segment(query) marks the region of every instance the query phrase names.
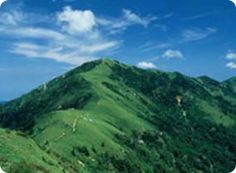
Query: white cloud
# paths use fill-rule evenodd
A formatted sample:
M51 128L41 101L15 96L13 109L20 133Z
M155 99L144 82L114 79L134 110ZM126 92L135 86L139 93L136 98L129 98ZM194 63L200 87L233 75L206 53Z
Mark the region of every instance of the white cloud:
M68 39L69 40L62 41L48 42L47 44L41 45L35 43L29 42L21 42L14 44L10 51L10 52L15 54L22 55L29 58L41 58L52 59L58 62L62 62L67 63L73 65L79 65L87 61L91 61L92 60L97 59L98 54L101 52L105 52L109 50L115 49L119 44L119 42L113 41L103 41L105 40L94 42L96 43L85 43L81 44L80 42L73 42L72 40Z
M96 23L95 21L96 17L91 10L82 11L78 10L73 10L69 7L65 7L63 11L52 16L51 15L47 21L50 23L50 27L33 27L38 22L42 24L41 17L45 19L45 16L33 18L40 15L32 13L32 14L17 12L22 15L17 16L14 12L3 14L8 16L9 20L0 23L1 38L8 39L11 44L8 50L9 52L29 58L42 58L51 59L56 61L74 65L79 65L84 62L96 59L102 56L110 56L114 50L118 48L121 43L121 41L109 38L97 27L95 27ZM59 23L51 22L58 19Z
M231 69L236 69L236 63L232 62L230 62L226 64L226 68L227 67Z
M3 3L7 1L8 0L0 0L0 7L1 7Z
M139 24L144 26L145 27L146 27L153 21L157 19L158 18L154 16L152 17L143 17L143 18L134 13L130 10L126 9L123 9L123 14L124 18L126 18L128 22L135 24Z
M1 37L9 39L11 43L10 47L8 51L14 54L20 55L29 58L42 58L51 59L56 61L74 65L79 65L84 62L96 59L102 56L110 56L114 50L118 48L122 42L108 37L107 33L123 31L127 29L129 26L136 25L140 25L146 27L157 18L154 16L142 17L125 8L122 12L122 16L115 18L99 18L90 10L82 10L72 9L71 7L67 6L60 12L53 16L49 16L46 20L46 16L39 16L39 14L33 13L12 12L6 13L0 13L0 16L4 16L8 20L0 21L0 30L2 34ZM155 68L154 64L147 62L141 62L139 65L143 66L143 68ZM35 27L37 23L44 24L39 26L51 26L49 27ZM41 18L45 19L42 22Z
M51 25L56 22L54 16L50 15L47 16L45 15L34 13L26 13L21 11L17 8L18 9L13 9L9 11L5 12L1 12L0 10L0 18L5 20L0 20L0 26L12 27L21 26L33 26L34 24L38 24L42 25L43 24L47 25Z
M191 20L199 19L209 16L213 15L217 12L214 11L211 11L209 12L196 14L196 15L185 17L184 20L188 20L186 21Z
M203 39L207 37L212 34L216 33L218 31L214 28L208 28L204 29L196 28L194 29L188 29L184 31L183 32L182 34L184 41L195 41Z
M13 53L25 56L29 58L43 58L50 59L54 60L58 62L62 62L67 63L73 65L79 65L87 61L89 61L95 59L95 57L86 55L79 54L79 52L73 51L71 52L62 48L63 47L54 47L42 46L32 43L17 43L11 51Z
M230 60L235 59L236 59L236 53L232 52L228 52L226 55L227 60L228 59L232 59Z
M111 34L115 34L124 32L129 26L136 25L141 25L146 28L147 28L149 24L158 19L157 18L156 16L148 16L142 17L134 13L130 10L126 9L123 9L122 14L123 15L119 18L108 18L110 19L102 18L96 18L96 22L101 26L103 26L105 30L108 30Z
M235 6L236 8L236 0L230 0Z
M52 30L44 28L39 28L27 27L23 27L19 26L16 28L17 27L8 28L4 27L0 27L0 30L2 34L5 34L9 36L10 37L27 38L31 38L46 39L50 39L61 40L65 39L65 35L62 34L62 33Z
M85 11L80 10L76 10L70 9L72 8L68 6L64 8L64 10L60 13L58 13L57 18L58 22L62 24L65 31L66 31L73 34L78 33L84 33L92 31L96 24L95 16L93 12L89 10L83 10Z
M151 62L147 62L144 61L140 62L137 64L137 67L145 69L152 69L156 68L156 65Z
M147 52L152 51L158 49L162 49L170 47L172 45L169 43L159 43L147 42L145 43L139 47L139 50L142 52Z
M180 59L184 57L181 51L177 50L167 49L169 50L167 50L163 53L162 57L170 59L171 58L175 58Z
M84 45L83 44L80 48L79 46L79 49L81 52L93 53L103 51L109 49L113 47L116 47L119 43L116 41L112 41L108 42L105 42L101 44Z
M229 50L227 54L226 55L226 59L231 60L236 60L236 53L235 53L230 50L230 52ZM226 67L230 68L231 69L236 69L236 63L231 61L232 62L228 62L226 65Z
M5 20L0 20L0 24L7 25L17 25L23 18L22 13L16 11L12 11L10 12L6 12L0 13L0 18L3 19Z

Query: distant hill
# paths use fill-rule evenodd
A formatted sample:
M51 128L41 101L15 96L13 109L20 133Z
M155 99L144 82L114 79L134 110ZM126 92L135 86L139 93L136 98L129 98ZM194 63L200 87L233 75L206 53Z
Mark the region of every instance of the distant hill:
M120 172L125 173L206 173L226 173L232 171L236 162L236 116L235 77L221 83L206 76L196 78L192 78L179 73L167 73L156 70L145 70L108 59L102 59L86 63L79 67L42 85L24 96L0 106L0 148L0 165L6 172L15 173L23 169L29 172L49 173L87 173L91 172L102 173Z
M0 101L0 105L3 105L7 103L6 101Z

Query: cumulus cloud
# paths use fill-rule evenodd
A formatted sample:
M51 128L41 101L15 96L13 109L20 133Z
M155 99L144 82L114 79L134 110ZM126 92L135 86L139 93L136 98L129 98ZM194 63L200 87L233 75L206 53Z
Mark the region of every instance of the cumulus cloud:
M7 16L7 20L0 23L0 30L2 34L1 37L5 37L11 41L11 45L7 48L9 52L29 58L45 58L74 65L79 65L84 62L99 58L101 56L109 56L115 49L119 48L122 41L109 38L100 30L96 27L96 17L92 11L88 10L83 11L81 10L73 10L69 7L65 7L62 11L53 16L48 20L43 21L50 22L44 26L51 26L49 27L35 27L37 22L41 23L40 21L40 17L34 17L38 14L27 14L19 12L0 13L0 17L2 15ZM59 23L52 23L53 20ZM45 15L41 17L45 20Z
M235 53L230 50L229 50L225 57L227 58L225 59L232 60L226 64L226 67L232 69L236 69L236 63L231 61L236 60L236 53Z
M236 0L230 0L235 6L236 8Z
M232 59L230 60L235 59L236 59L236 53L232 52L229 51L226 55L227 60L228 59Z
M230 68L231 69L236 69L236 63L232 62L228 62L226 65L226 67Z
M8 0L0 0L0 8L3 4L3 3L7 1Z
M107 34L108 33L112 33L114 34L121 31L125 31L129 26L140 25L146 28L152 22L157 19L155 16L140 16L128 9L124 9L120 17L115 18L97 17L92 10L83 10L73 9L67 5L62 10L55 14L47 17L36 13L24 13L20 11L15 12L13 11L5 13L0 13L0 17L4 17L6 20L0 22L0 30L3 38L5 37L10 40L11 45L8 49L9 52L29 58L45 58L74 65L79 65L84 62L96 59L102 56L110 56L115 49L119 48L123 40L118 40ZM154 65L144 63L143 65L154 69Z
M212 34L216 33L217 31L217 29L213 28L199 29L201 28L197 28L193 29L188 29L183 31L182 36L185 42L186 41L194 41L201 40L207 37Z
M151 62L147 62L144 61L140 62L137 64L137 67L145 69L155 69L156 67L156 65Z
M79 10L74 10L70 7L68 6L67 5L61 13L58 13L57 18L58 22L62 24L65 31L69 32L70 33L85 33L91 31L92 31L96 24L95 16L93 12L89 10L83 10L85 11Z
M184 57L181 51L177 50L167 49L169 50L167 50L163 53L162 57L170 59L171 58L175 58L180 59Z

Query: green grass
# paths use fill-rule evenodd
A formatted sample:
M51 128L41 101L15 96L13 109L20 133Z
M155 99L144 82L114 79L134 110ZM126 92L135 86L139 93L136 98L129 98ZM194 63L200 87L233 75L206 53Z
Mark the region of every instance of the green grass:
M80 172L85 173L94 172L98 173L111 172L133 173L154 172L179 173L200 172L221 173L230 170L236 159L235 150L235 119L236 111L233 107L235 99L231 97L227 89L220 83L205 77L197 79L187 77L179 73L167 73L151 70L143 70L106 59L87 63L72 71L47 83L47 90L43 85L25 96L0 107L0 124L5 127L24 130L27 134L23 136L13 130L7 130L0 129L0 143L3 148L0 152L1 166L8 171L12 165L18 167L24 166L36 170L38 166L52 173L76 173ZM181 105L177 104L176 96L182 96ZM187 116L182 116L185 110Z
M22 161L24 161L28 163L29 164L39 167L41 167L50 172L55 172L62 173L62 168L55 159L40 148L31 138L25 137L24 137L22 132L17 132L8 130L0 129L0 163L3 169L7 171L8 173L9 168L16 164L18 164ZM33 170L36 172L43 172L38 169Z
M123 94L126 95L126 98L112 91L102 84L104 82L108 82L112 83L112 80L108 77L112 70L106 66L107 65L96 67L93 71L82 74L82 76L92 84L93 90L96 92L97 96L84 107L83 110L70 109L63 111L56 111L42 116L36 121L36 125L34 129L34 139L40 146L53 153L55 152L64 157L72 164L77 160L71 156L71 152L75 146L86 146L90 151L92 147L103 152L108 152L114 155L118 155L123 156L123 151L127 150L116 140L116 135L123 135L132 134L133 131L141 131L154 130L154 127L148 122L138 116L141 113L150 112L146 106L145 106L136 98L135 91L125 86L118 82L112 84L120 89ZM141 93L140 96L146 98ZM80 166L78 169L83 170ZM129 100L133 100L132 104Z
M217 124L227 126L225 127L231 126L231 127L235 125L235 119L231 118L229 115L225 115L217 106L212 105L209 103L205 101L199 101L200 105L199 105L201 110L204 110L209 116L204 117L210 121L215 122Z

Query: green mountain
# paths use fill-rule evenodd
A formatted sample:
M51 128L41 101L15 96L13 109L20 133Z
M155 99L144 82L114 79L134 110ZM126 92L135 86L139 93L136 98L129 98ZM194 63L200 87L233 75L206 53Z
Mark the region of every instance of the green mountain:
M227 173L233 170L236 163L236 102L235 91L236 83L234 78L221 83L207 77L191 78L178 73L166 73L155 70L144 70L107 59L103 59L87 63L49 82L44 84L27 94L0 106L0 166L8 173L107 173L119 172L127 173Z
M5 104L7 102L3 101L0 101L0 105Z

